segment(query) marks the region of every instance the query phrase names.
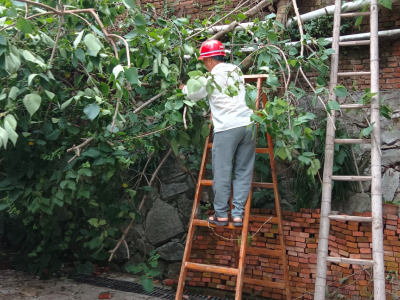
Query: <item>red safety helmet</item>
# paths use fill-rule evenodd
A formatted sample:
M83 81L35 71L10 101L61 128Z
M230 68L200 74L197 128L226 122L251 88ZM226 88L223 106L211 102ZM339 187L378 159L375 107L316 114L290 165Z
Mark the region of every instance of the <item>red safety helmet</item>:
M226 56L223 44L220 41L216 40L208 40L210 41L206 41L202 46L200 51L200 55L199 60L201 60L205 58L205 57L220 56Z

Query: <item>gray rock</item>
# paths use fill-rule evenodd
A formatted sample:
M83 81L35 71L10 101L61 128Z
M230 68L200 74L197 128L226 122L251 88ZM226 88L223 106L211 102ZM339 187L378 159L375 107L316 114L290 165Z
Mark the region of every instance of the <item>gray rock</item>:
M145 233L143 226L143 224L136 224L132 226L128 232L126 237L125 240L126 240L128 244L132 241L138 238L140 238L145 239L146 243L147 242L147 238L146 238ZM129 221L128 221L122 226L120 227L125 228L129 223Z
M384 201L392 201L394 197L394 195L396 191L399 186L400 173L394 169L388 169L384 174L382 177L382 196Z
M183 182L181 183L172 183L166 184L168 183L163 183L161 184L161 188L160 195L162 199L167 199L177 195L180 194L184 193L190 190L191 187L190 186L187 182Z
M151 210L150 210L146 219L146 225L145 232L152 245L159 245L167 241L176 236L185 232L181 221L179 217L178 210L171 205L159 199L157 199L154 204Z
M191 196L190 198L185 194L181 194L176 200L178 211L184 224L187 225L190 220L192 210L193 206L194 199Z
M181 168L174 158L173 159L171 155L167 160L166 162L163 166L160 171L160 179L162 182L165 181L170 181L176 178L185 174L185 173Z
M381 161L382 166L386 166L398 162L400 158L400 149L391 149L387 150L383 150L382 152L382 156Z
M175 262L177 263L173 263L169 264L165 272L166 278L170 279L174 279L178 278L181 270L181 267L182 263L180 262Z
M134 241L133 241L129 244L129 248L135 251L139 251L140 252L145 253L148 255L156 248L150 244L145 242L140 238L139 238Z
M341 208L340 210L345 213L351 215L355 212L370 212L371 210L371 199L370 194L366 193L362 194L356 193L350 197L346 203L342 204Z
M400 139L400 131L396 128L394 128L394 129L390 131L388 130L382 130L381 135L381 140L383 144L391 144L395 142L396 140Z
M158 248L156 250L160 257L168 261L181 261L183 257L184 251L184 247L182 244L173 242L168 242L170 243L165 244Z

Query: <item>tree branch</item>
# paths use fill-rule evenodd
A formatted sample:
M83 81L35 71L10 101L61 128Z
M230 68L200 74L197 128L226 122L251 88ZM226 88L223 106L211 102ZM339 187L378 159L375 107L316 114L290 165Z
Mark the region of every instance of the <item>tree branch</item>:
M142 172L141 173L140 177L136 185L135 186L136 189L139 185L145 173L145 171L146 171L149 164L154 155L154 152L152 152L149 157L144 167Z
M160 98L163 94L162 92L158 94L146 102L136 109L134 111L135 114L139 112L147 106L156 100Z
M53 47L51 55L49 61L48 65L51 66L52 62L54 58L58 42L58 41L60 37L63 24L64 15L60 15L59 26L57 34L55 41L54 47Z
M246 17L247 18L241 21L243 21L250 17L251 17L257 13L264 8L272 6L272 5L270 0L263 0L255 6L249 10L243 13ZM240 22L234 21L225 29L217 33L211 37L210 36L209 40L214 39L218 40L220 39L228 33L234 30L239 24L239 23ZM241 6L238 6L233 12L237 10ZM242 5L246 3L247 3L247 1L242 4ZM223 19L221 19L217 22L219 22Z
M114 249L109 251L110 252L110 256L109 261L111 261L115 253L118 249L122 242L125 241L125 238L129 231L135 221L133 218L124 231L122 236L119 240L117 244ZM152 176L149 185L150 186L152 185L158 173L172 151L172 149L170 149L155 171ZM139 206L138 210L139 212L142 208L144 204L147 197L147 193L142 199L142 200Z
M69 160L68 163L71 163L76 157L80 156L81 150L85 147L93 140L94 140L94 137L92 137L87 139L86 140L85 138L83 143L77 146L74 145L73 147L67 150L67 152L76 151L76 155Z

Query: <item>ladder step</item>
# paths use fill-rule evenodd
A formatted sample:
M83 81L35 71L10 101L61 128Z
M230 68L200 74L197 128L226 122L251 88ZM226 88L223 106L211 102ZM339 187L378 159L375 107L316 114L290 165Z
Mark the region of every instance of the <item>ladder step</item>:
M282 250L272 250L264 248L252 247L246 247L246 252L247 254L258 255L267 255L278 256L282 256Z
M354 13L344 13L340 14L340 16L345 18L348 17L354 17L365 16L369 16L370 14L370 12L356 12Z
M221 227L229 229L236 229L240 230L243 228L241 227L236 227L232 225L232 222L228 222L230 223L226 226L218 226L210 223L209 224L207 220L194 219L192 225L194 226L211 227Z
M341 144L370 144L371 142L371 140L369 139L334 139L334 143Z
M358 76L369 75L371 75L371 72L367 71L363 71L365 72L338 72L337 75L339 77Z
M244 277L243 280L244 283L260 286L266 287L273 288L285 289L285 284L280 282L275 282L263 280L254 279L252 278L248 278Z
M256 148L256 151L254 152L259 153L265 153L270 154L271 151L270 148ZM208 143L207 147L208 149L212 149L212 145L213 145L212 143Z
M361 104L341 104L343 105L339 105L341 109L358 109L369 108L372 106L369 104L365 104L367 105Z
M253 182L252 185L252 187L265 188L274 188L273 183L254 182ZM201 185L206 186L212 186L213 182L213 180L203 179L201 181Z
M364 40L360 41L353 41L339 42L339 46L343 47L344 46L357 46L366 45L370 45L370 40Z
M202 179L200 183L201 185L206 186L212 186L213 182L213 180Z
M372 180L372 176L339 176L333 175L335 176L331 176L332 181L333 180L342 181L370 181Z
M371 260L353 259L338 257L327 257L327 261L337 263L355 264L360 265L366 265L373 266L374 264L375 263Z
M257 182L253 182L252 185L252 187L263 188L268 188L272 189L274 188L273 183L269 183Z
M271 151L270 148L256 148L256 153L265 153L270 154Z
M225 267L209 265L194 263L190 262L186 262L185 267L188 269L195 270L203 272L210 272L228 275L237 275L238 273L238 269Z
M271 218L272 219L268 222L274 224L278 224L278 218L276 217L270 216L254 215L250 215L249 217L249 221L252 222L259 222L263 223L267 221Z
M372 222L372 217L353 216L341 215L329 215L329 219L333 220L342 221L348 221L365 222Z

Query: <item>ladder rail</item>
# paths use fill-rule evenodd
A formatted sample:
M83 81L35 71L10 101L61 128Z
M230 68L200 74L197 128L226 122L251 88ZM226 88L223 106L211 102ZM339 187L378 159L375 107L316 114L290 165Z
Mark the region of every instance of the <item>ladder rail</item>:
M327 263L330 223L329 217L331 209L332 183L331 177L333 172L334 148L335 129L333 122L335 122L336 116L336 112L332 110L331 118L327 119L325 158L323 176L322 198L321 203L320 227L318 247L317 266L317 272L315 286L315 300L324 300L325 298L326 281L327 273ZM340 12L341 14L341 0L335 0L334 21L332 43L332 47L335 51L331 57L331 66L329 94L331 100L336 100L336 95L333 91L337 84L339 60L340 25L341 21Z
M186 279L186 275L187 271L186 264L189 260L193 241L195 227L192 225L196 217L197 212L200 201L199 200L201 196L202 188L201 181L205 176L205 172L208 156L207 146L208 146L210 135L206 138L203 152L202 163L200 168L199 173L194 201L190 221L188 228L188 233L187 235L185 249L182 261L181 271L179 277L179 281L176 293L176 299L182 299L183 295L184 285ZM211 133L211 124L210 122L209 127ZM210 118L211 121L211 115Z
M382 207L381 174L380 138L379 85L379 49L378 26L378 0L371 0L370 7L370 23L371 29L370 42L371 63L370 67L371 71L371 93L376 93L371 99L371 123L374 124L372 133L371 156L371 173L372 177L371 188L372 231L372 238L374 269L373 267L374 281L374 299L385 299L385 276L384 263L383 240Z

